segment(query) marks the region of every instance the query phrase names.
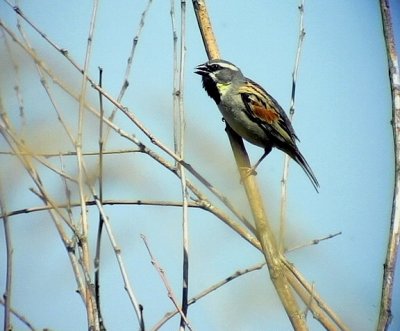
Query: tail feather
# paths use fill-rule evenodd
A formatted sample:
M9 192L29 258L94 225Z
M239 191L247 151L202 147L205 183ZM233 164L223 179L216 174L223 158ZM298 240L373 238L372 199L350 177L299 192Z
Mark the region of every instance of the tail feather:
M309 178L314 187L317 192L319 192L318 190L320 186L318 181L316 177L308 163L304 157L300 152L298 149L291 155L294 160L300 165Z

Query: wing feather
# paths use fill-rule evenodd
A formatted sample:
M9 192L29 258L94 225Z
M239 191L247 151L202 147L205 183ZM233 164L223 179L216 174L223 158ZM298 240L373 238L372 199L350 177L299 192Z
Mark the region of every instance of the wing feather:
M248 79L245 84L239 89L242 99L245 104L249 116L254 119L271 135L280 142L284 143L295 144L295 140L298 139L291 124L289 119L284 111L275 99L271 96L260 86L256 83Z

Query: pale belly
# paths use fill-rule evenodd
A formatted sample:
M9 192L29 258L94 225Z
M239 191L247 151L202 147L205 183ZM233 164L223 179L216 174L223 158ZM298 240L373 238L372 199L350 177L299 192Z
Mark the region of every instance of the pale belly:
M254 122L250 120L244 111L232 111L230 107L223 107L220 103L219 108L225 120L234 131L243 138L247 141L251 143L264 148L269 145L269 138L265 131L261 128Z

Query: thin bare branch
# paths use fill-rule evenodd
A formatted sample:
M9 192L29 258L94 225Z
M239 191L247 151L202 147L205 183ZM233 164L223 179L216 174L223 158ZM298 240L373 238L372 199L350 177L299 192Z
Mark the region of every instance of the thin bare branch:
M263 262L250 267L237 271L233 274L204 290L189 300L188 304L191 305L195 303L207 295L218 289L224 285L237 278L241 276L254 271L259 270L266 264ZM164 316L155 326L151 328L152 331L156 331L160 329L166 322L174 316L179 313L177 310L173 311L167 312Z
M68 219L70 224L73 224L73 218L71 204L71 191L69 187L68 183L65 177L61 176L59 177L62 179L64 188L65 190L65 194L67 202L66 211L67 211ZM64 173L64 165L62 156L60 156L60 159L61 169Z
M121 102L124 95L129 86L129 78L132 68L133 60L135 53L139 40L141 34L145 23L146 16L149 10L153 0L148 0L147 4L141 15L141 19L140 20L138 29L133 39L132 44L131 51L127 61L127 65L126 67L122 85L117 99L118 102ZM118 107L115 106L109 118L111 122L113 121L117 111ZM106 144L109 136L110 130L108 126L104 136L104 143Z
M164 270L163 270L158 261L154 256L151 251L148 243L146 237L142 234L141 233L141 237L145 245L151 260L151 264L154 266L158 273L167 291L169 297L176 309L184 320L189 330L193 330L192 329L187 318L182 311L182 310L179 305L178 301L175 295L167 277Z
M390 222L388 245L384 267L383 283L381 296L380 311L377 329L379 331L388 329L392 319L392 312L391 312L393 288L395 277L396 263L398 254L400 239L400 71L393 30L391 19L391 14L388 0L380 0L380 4L384 36L386 45L389 71L389 77L392 95L392 122L394 142L395 162L395 180L393 196L392 211Z
M283 263L286 270L289 283L295 289L296 293L308 307L312 313L314 318L318 320L325 329L331 331L350 331L349 327L345 324L333 310L323 300L320 295L316 292L314 284L310 284L300 272L295 267L292 263L285 259Z
M324 237L316 239L314 239L309 242L298 245L287 249L286 252L290 252L301 249L307 247L319 244L322 241L326 240L331 239L342 234L341 230L340 232L334 233L335 234L330 234Z
M103 225L104 221L100 212L99 215L99 220L97 236L96 241L96 248L94 264L95 274L95 295L96 303L98 310L98 314L99 320L100 330L106 330L103 319L101 311L100 298L100 271L101 249L101 244ZM104 142L104 114L103 99L101 94L99 94L100 115L99 120L99 178L99 198L101 205L103 202L103 164ZM102 86L102 78L103 70L99 66L99 86L103 87Z
M182 202L165 201L157 200L109 200L105 199L102 203L104 205L128 205L151 206L179 207L182 207ZM54 208L51 206L39 206L37 207L25 208L8 212L4 214L0 215L0 218L8 217L42 211L46 211ZM79 202L71 203L57 205L57 208L62 209L71 207L72 208L80 206ZM189 203L188 206L192 208L200 208L207 209L200 204L196 203ZM87 200L86 203L87 206L93 206L97 203L93 200Z
M91 187L92 194L96 205L102 218L104 226L106 230L110 242L115 254L124 284L124 287L133 306L140 326L140 331L144 331L145 329L143 317L143 308L141 304L139 304L138 300L135 295L132 287L130 283L129 278L125 264L123 260L121 250L117 244L116 240L113 234L112 229L108 217L105 212L102 204L95 193L93 187Z
M28 321L24 316L17 312L14 308L10 307L10 312L22 322L26 327L32 331L35 331L39 330L35 328L34 327L31 322ZM5 305L7 303L3 300L4 299L0 297L0 303L1 305ZM4 329L5 331L12 330L11 328L9 329Z
M21 85L19 75L19 67L15 59L15 56L13 56L9 42L3 30L1 30L1 36L3 36L4 41L7 52L9 54L8 58L9 58L12 64L13 69L15 73L14 91L15 91L17 101L19 106L18 105L19 111L19 115L22 121L22 127L24 127L26 123L26 119L24 111L24 102L23 97L21 91Z
M178 164L181 182L181 188L183 205L182 212L183 252L182 279L182 303L181 307L183 316L182 314L180 321L180 331L184 331L187 323L188 302L189 284L189 236L188 203L188 196L189 196L186 183L186 171L182 164ZM180 43L179 66L178 95L178 114L179 124L177 125L178 131L178 147L177 151L179 156L183 159L184 155L185 119L184 108L184 79L185 65L186 43L186 0L181 0L181 16Z
M178 48L177 41L178 43L178 37L176 29L175 16L175 0L170 0L170 8L171 24L173 44L173 92L172 94L173 98L172 102L173 102L172 106L173 110L173 120L174 146L174 150L177 155L179 155L180 126L179 115L179 72L178 61L179 57Z
M3 295L4 303L4 311L3 330L7 331L13 329L11 322L11 313L12 291L13 269L13 251L11 233L10 223L8 217L4 217L3 220L4 233L6 253L6 270L5 291ZM0 181L0 210L2 214L7 214L5 204L2 186Z
M53 153L32 153L28 151L23 151L21 155L35 156L40 157L46 158L70 156L75 156L77 155L76 151L57 152ZM102 154L105 155L117 155L129 153L140 153L144 152L138 148L136 148L134 149L127 149L111 150L105 151L107 150L103 150ZM93 151L95 152L83 152L82 155L85 156L99 156L99 152L97 151ZM0 151L0 155L9 155L16 156L15 154L9 151Z
M295 103L296 91L297 77L303 45L305 35L304 20L304 8L305 0L300 0L300 5L298 6L300 17L298 42L294 66L292 74L292 86L290 107L289 114L290 121L292 122L295 111ZM280 213L279 244L279 249L281 253L285 251L285 239L287 216L287 186L289 169L289 165L290 157L286 154L284 154L284 160L283 173L281 183L281 198Z
M85 193L85 184L86 180L84 170L84 162L82 154L83 146L83 134L86 97L88 83L87 79L93 43L93 39L96 20L98 7L98 0L93 0L93 8L89 27L84 65L82 73L82 78L79 101L78 124L78 130L75 142L75 147L77 154L78 178L78 188L81 207L81 234L82 238L81 242L82 260L83 273L84 273L86 281L86 295L87 299L86 304L87 312L88 328L95 331L100 330L100 326L98 309L93 291L90 275L91 265L90 251L88 243L88 224Z
M127 65L121 89L117 99L120 103L129 85L129 77L131 72L133 60L135 53L136 48L138 44L140 36L142 32L145 22L146 16L149 10L152 3L152 0L148 0L147 4L141 15L141 16L138 29L136 34L134 38L133 39L132 45L131 52L128 58ZM112 120L112 117L110 117L110 120Z
M57 115L58 120L59 120L72 144L74 143L74 139L70 129L67 124L62 115L61 108L54 97L46 78L42 69L38 63L34 61L35 67L37 71L39 76L40 82L46 93ZM35 52L22 26L20 16L17 16L18 25L18 29L22 38L24 41L26 46L33 52Z

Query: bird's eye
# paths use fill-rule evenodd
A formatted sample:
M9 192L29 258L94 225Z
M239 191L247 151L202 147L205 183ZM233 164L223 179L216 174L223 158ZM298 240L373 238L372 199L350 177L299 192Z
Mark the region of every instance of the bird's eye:
M212 71L217 71L222 68L221 67L221 66L217 64L212 64L210 67Z

